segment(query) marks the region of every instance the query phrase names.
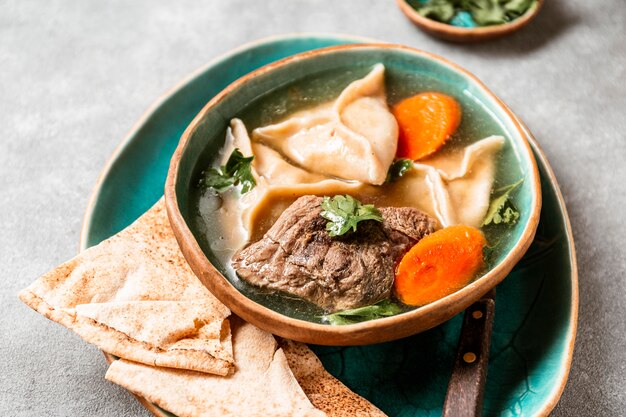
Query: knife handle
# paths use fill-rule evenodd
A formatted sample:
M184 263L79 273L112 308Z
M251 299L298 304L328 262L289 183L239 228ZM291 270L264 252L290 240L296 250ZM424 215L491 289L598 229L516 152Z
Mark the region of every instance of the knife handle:
M469 307L465 312L456 357L443 408L443 417L482 417L482 410L485 385L487 374L490 344L495 306L495 290L493 290Z

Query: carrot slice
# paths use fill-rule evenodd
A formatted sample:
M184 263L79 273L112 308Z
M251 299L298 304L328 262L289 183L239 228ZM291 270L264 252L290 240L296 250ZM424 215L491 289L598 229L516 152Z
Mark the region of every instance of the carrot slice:
M399 126L399 136L397 157L415 160L420 159L432 154L439 149L457 128L461 120L462 112L460 104L453 98L445 94L434 92L426 92L404 99L394 106L392 110Z
M406 253L398 265L394 283L395 291L400 301L408 305L419 306L430 303L446 296L465 286L483 266L483 251L486 241L481 231L469 226L460 225L445 228L435 232L423 238Z

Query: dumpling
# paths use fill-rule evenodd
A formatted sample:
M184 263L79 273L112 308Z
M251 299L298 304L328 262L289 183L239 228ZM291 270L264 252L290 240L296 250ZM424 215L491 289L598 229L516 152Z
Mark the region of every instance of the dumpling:
M226 134L226 141L218 156L219 165L224 165L236 147L247 157L253 155L252 172L257 185L250 191L241 196L236 188L229 189L217 196L200 200L199 211L206 225L214 223L218 218L229 227L222 228L222 239L213 240L210 245L214 251L226 253L231 255L238 249L250 240L250 234L254 229L250 228L251 217L255 219L268 195L275 195L274 190L289 189L293 187L309 184L322 184L326 181L333 181L322 175L312 173L290 164L281 157L277 152L265 145L251 142L244 123L239 119L232 119ZM214 212L220 213L215 217Z
M461 224L480 227L489 207L490 197L495 175L496 163L496 156L504 144L504 138L500 136L490 136L452 154L437 156L429 159L423 163L435 169L443 181L433 181L433 186L445 185L449 199L440 198L441 223L445 225ZM434 191L443 195L442 191Z
M231 119L230 127L227 132L227 138L230 134L234 147L238 147L244 155L254 155L254 159L252 163L253 173L258 177L263 177L267 182L275 185L302 184L319 182L328 178L322 175L306 171L287 162L278 152L267 146L259 143L251 142L246 128L243 122L239 119Z
M242 195L237 188L230 188L218 195L211 188L203 191L207 197L199 200L198 210L205 224L210 229L222 224L229 227L220 227L221 233L221 238L211 240L211 249L219 253L224 253L230 256L249 240L249 232L245 224L242 214L250 210L264 193L267 186L266 180L258 174L253 163L252 172L257 184L252 190ZM225 165L233 151L238 148L245 157L253 156L252 146L245 127L239 119L233 119L226 132L225 142L218 155L217 161L219 166Z
M494 178L496 163L495 157L504 144L504 138L500 136L491 136L454 152L442 154L413 165L413 169L394 182L386 185L386 193L381 193L379 187L356 182L348 182L332 179L306 184L270 185L258 190L255 203L250 206L244 221L247 229L254 233L252 240L259 239L281 213L294 201L302 195L326 195L349 194L366 203L373 203L379 206L413 207L423 211L438 220L440 228L458 224L480 227L488 208Z
M441 153L436 156L413 164L413 169L390 185L386 195L394 196L389 200L382 198L380 204L409 206L417 208L436 218L442 227L459 224L480 227L489 205L490 195L494 180L497 154L504 144L504 138L500 136L491 136L466 147L449 153Z
M384 80L384 66L378 63L367 76L348 85L334 102L296 113L283 122L255 129L252 133L252 142L264 144L277 151L282 157L309 172L342 179L378 185L383 183L396 152L398 137L398 129L397 122L387 107Z

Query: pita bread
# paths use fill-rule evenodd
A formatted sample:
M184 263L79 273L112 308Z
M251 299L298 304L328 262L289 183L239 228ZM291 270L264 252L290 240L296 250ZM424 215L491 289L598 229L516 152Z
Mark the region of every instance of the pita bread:
M85 340L114 355L141 363L226 375L234 368L229 324L227 318L230 314L229 309L219 302L199 281L186 263L169 225L163 199L122 232L87 250L43 276L19 294L22 301L46 317L76 332Z
M233 345L237 368L233 374L223 377L183 370L153 367L120 359L112 363L105 378L141 396L180 417L212 416L317 417L326 416L323 412L315 408L308 399L298 384L291 371L284 353L272 335L238 319L233 318Z
M285 354L291 370L299 384L313 405L326 413L328 417L382 417L387 415L372 404L352 391L326 371L318 358L306 345L281 338L280 345Z
M22 301L43 315L73 330L87 341L123 359L113 362L106 377L181 417L201 415L244 415L320 417L326 415L314 407L311 402L331 416L378 416L384 414L328 374L313 353L304 344L282 341L285 350L279 348L273 336L237 319L238 323L232 340L228 317L231 313L197 279L183 258L170 227L162 199L127 229L96 246L87 250L43 276L19 294ZM234 373L233 343L238 366Z

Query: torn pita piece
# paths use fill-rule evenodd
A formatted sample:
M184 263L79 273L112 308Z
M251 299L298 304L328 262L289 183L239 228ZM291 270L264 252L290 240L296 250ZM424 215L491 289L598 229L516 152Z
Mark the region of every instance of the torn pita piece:
M292 374L285 353L279 348L273 336L237 318L233 318L233 340L234 354L237 365L234 374L222 377L190 371L154 367L123 360L113 361L106 375L106 379L120 385L180 417L213 416L316 417L322 417L327 415L313 406Z
M229 323L226 318L230 315L229 309L219 302L199 281L186 263L169 225L164 203L162 198L158 203L125 230L82 253L43 276L19 294L22 301L44 316L76 332L85 340L114 355L145 364L198 371L221 375L228 375L234 367Z
M284 352L292 372L305 393L314 406L326 413L328 417L382 417L387 416L372 404L352 391L326 371L318 358L306 345L281 338L280 345Z

